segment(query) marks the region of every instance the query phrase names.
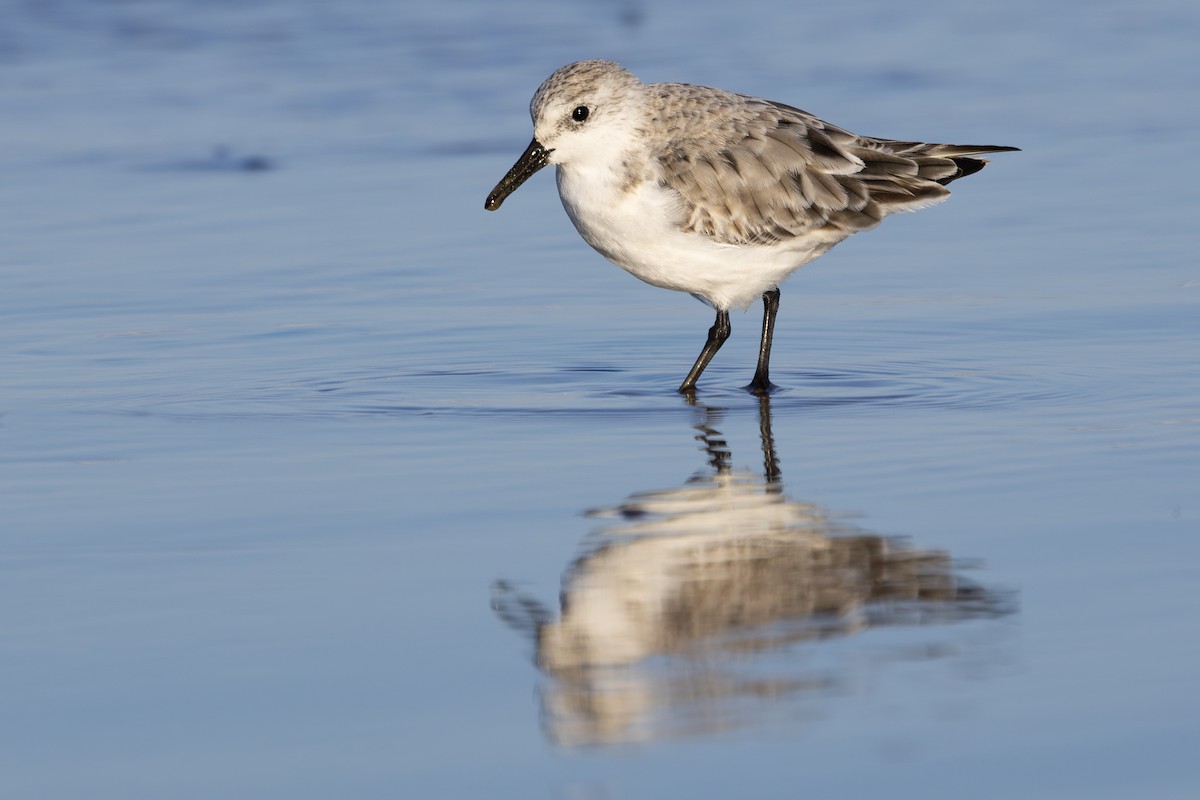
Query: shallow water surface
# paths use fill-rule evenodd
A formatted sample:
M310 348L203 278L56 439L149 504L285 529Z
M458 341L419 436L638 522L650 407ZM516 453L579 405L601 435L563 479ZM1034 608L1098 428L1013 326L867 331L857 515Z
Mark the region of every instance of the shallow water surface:
M1198 12L1188 3L930 6L910 15L878 1L832 6L609 3L223 4L167 2L10 4L0 36L0 243L0 766L6 797L764 797L1193 798L1200 790L1195 587L1200 576L1200 289L1190 146L1197 124ZM745 393L757 346L758 310L733 315L734 332L690 402L674 393L713 320L701 304L633 281L580 243L543 174L489 215L482 199L529 141L528 96L554 67L598 54L623 61L645 79L708 83L779 99L870 135L1020 145L954 188L950 201L846 242L784 284L768 400Z

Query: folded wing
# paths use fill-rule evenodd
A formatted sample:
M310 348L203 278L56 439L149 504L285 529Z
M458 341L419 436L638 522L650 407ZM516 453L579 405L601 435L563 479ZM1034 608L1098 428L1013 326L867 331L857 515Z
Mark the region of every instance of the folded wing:
M906 142L858 136L793 107L730 94L739 111L734 124L715 132L701 121L680 127L658 159L660 183L678 193L685 209L685 229L727 244L774 243L801 236L825 238L832 242L874 226L892 212L914 210L940 202L950 193L945 184L981 169L987 162L972 155L1017 149L1008 147L953 145ZM697 92L715 91L692 86Z

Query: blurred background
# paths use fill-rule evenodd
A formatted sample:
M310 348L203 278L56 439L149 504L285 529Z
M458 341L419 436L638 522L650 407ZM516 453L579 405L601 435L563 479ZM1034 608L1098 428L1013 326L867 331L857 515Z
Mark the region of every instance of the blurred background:
M0 783L10 797L497 797L602 798L792 796L1186 798L1198 793L1195 586L1200 574L1200 291L1193 145L1200 118L1200 11L1193 2L820 3L599 0L428 3L193 0L0 0L0 675ZM757 344L757 313L733 315L734 336L708 369L695 405L674 394L712 319L694 299L641 285L583 245L563 213L547 171L491 215L482 200L529 142L529 97L557 66L593 56L618 60L645 80L710 84L795 105L856 132L889 138L1013 145L939 207L893 219L808 266L784 285L771 377L783 388L764 403L745 393Z

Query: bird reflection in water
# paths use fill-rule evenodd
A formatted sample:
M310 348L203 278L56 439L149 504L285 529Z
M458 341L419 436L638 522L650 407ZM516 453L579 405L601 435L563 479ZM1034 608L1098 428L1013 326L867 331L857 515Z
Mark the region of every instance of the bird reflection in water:
M763 474L732 469L730 451L717 428L721 411L702 407L696 427L709 465L678 488L634 494L618 507L590 512L591 516L615 520L592 534L564 578L559 616L502 580L494 586L493 608L506 623L533 638L538 666L548 678L541 688L543 722L552 741L568 746L630 743L717 732L765 718L786 698L838 694L844 670L820 662L820 653L801 644L885 626L913 626L1006 615L1013 610L1011 595L964 580L946 552L915 550L897 539L875 535L831 518L817 505L789 500L784 494L772 435L769 396L759 397ZM919 648L921 658L953 655L953 649Z

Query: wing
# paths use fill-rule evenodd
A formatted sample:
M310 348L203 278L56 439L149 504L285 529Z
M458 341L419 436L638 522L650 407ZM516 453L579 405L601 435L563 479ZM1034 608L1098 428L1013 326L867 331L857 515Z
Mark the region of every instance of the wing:
M963 158L965 154L1010 149L901 142L858 136L793 107L690 85L691 94L681 103L676 85L674 113L663 113L672 120L670 140L658 158L660 184L677 191L684 205L686 229L728 244L773 243L810 234L834 242L879 223L887 214L903 210L913 210L939 202L950 193L943 184L983 167L984 160ZM714 102L723 113L706 117L699 109L713 107Z

